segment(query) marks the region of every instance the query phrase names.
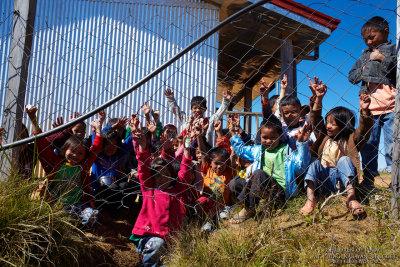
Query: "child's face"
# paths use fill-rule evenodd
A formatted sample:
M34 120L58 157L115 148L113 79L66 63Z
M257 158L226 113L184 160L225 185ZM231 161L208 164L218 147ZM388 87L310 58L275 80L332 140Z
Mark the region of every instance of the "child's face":
M261 143L265 149L269 150L273 150L274 149L278 146L281 139L282 139L282 135L278 133L275 129L266 127L263 127L261 130L260 134L261 136Z
M170 171L167 167L161 167L159 171L158 169L158 173L154 178L154 180L155 186L163 190L167 189L170 185L172 180L173 180L172 175Z
M81 163L84 159L86 155L86 149L83 145L79 145L75 147L70 147L66 150L65 155L66 161L69 163L74 166L75 165Z
M117 140L111 140L104 146L103 151L104 155L108 156L112 156L113 155L117 152L118 148L117 144Z
M326 119L327 120L326 124L326 128L328 136L333 138L333 137L337 136L340 132L340 129L338 125L337 125L335 120L333 116L329 115Z
M211 161L211 167L214 172L218 175L223 175L224 172L226 168L227 160L229 159L227 159L222 156L216 155L218 156L214 156Z
M159 150L153 153L151 153L151 159L153 159L153 160L161 156L161 150Z
M207 109L197 104L195 104L191 107L191 111L195 116L199 117L203 117L206 110Z
M387 29L386 28L384 32L376 31L378 30L371 28L373 29L367 30L362 34L365 44L370 48L373 49L377 47L379 45L383 43L387 42L387 41L389 30Z
M239 165L242 167L246 168L252 163L247 160L239 157Z
M179 149L180 145L179 140L176 138L174 138L172 142L173 147L174 151L177 151Z
M196 153L196 157L198 161L201 161L203 156L199 148L196 148L196 152L194 153Z
M287 105L281 107L281 115L284 121L288 127L295 128L299 126L300 113L301 109L300 106L294 105Z
M83 124L79 123L75 125L71 130L73 135L76 136L84 138L85 136L86 130L86 126Z
M271 109L273 115L274 114L275 114L277 107L277 102L275 102Z

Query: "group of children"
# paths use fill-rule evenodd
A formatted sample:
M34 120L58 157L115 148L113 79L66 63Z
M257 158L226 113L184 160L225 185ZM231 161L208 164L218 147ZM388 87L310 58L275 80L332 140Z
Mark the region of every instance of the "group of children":
M264 199L269 206L283 205L285 201L296 196L299 190L305 190L307 197L306 202L299 212L304 215L310 215L317 206L316 192L330 193L345 190L347 194L346 206L355 217L365 216L365 210L357 199L356 191L357 187L373 189L373 178L377 175L377 156L380 128L392 132L393 125L396 54L394 46L387 42L389 26L382 17L374 17L365 23L362 29L362 35L368 47L349 73L349 80L356 84L362 82L359 100L359 126L355 129L356 114L344 107L335 107L322 116L323 100L328 88L316 77L310 80L311 97L309 106L302 105L296 95L286 95L287 79L284 74L281 81L281 95L269 97L272 86L262 82L260 89L263 119L254 142L240 126L240 118L236 115L229 116L225 130L221 119L231 102L232 92L226 91L221 106L210 118L204 117L207 107L206 99L198 95L191 100L191 115L186 115L177 105L172 89L165 89L165 95L172 111L180 125L167 124L162 126L158 110L152 110L147 102L141 108L146 121L144 127L136 114L132 114L130 118L111 119L103 129L106 114L100 111L98 120L91 122L93 133L91 137L85 138L86 126L82 121L55 135L37 141L39 159L48 176L48 191L53 199L61 201L69 211L86 219L95 217L99 209L115 210L122 204L128 206L133 204L140 189L141 208L130 238L135 245L145 266L157 265L162 249L170 236L181 229L185 218L200 218L204 219L224 217L230 210L231 205L240 203L243 209L230 217L230 222L236 224L254 216L260 201ZM36 120L36 107L27 107L27 113L35 127L34 134L41 132ZM391 165L391 134L385 134L385 143L387 163ZM362 184L358 183L361 172L359 151L364 173ZM212 146L216 136L216 147ZM55 127L63 122L58 120Z

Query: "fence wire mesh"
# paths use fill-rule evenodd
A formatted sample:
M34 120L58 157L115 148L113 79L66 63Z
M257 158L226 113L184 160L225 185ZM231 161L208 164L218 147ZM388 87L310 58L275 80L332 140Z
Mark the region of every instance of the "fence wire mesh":
M161 234L141 223L146 220L159 225L159 219L147 214L165 208L171 215L168 223L179 227L183 216L200 222L201 230L214 231L225 218L236 224L256 215L273 216L284 210L291 210L291 217L299 213L309 216L315 209L322 214L344 200L351 214L361 218L365 213L363 206L372 205L377 210L389 211L390 188L393 147L393 133L397 52L395 46L398 37L395 32L396 8L394 1L324 1L316 2L309 0L300 4L290 1L271 1L253 9L222 28L131 94L91 118L43 139L17 147L19 155L18 162L14 162L23 179L47 179L46 186L35 192L40 197L46 187L53 201L60 201L77 213L91 205L101 212L114 213L126 208L135 209L140 213L136 228L163 237L166 233ZM119 94L145 77L224 19L251 4L246 1L234 4L227 1L218 6L209 1L58 1L38 0L24 101L24 127L19 139L60 126L68 120L79 120L79 114L85 114ZM1 6L0 21L1 110L5 109L8 69L13 60L9 58L12 35L13 1ZM377 20L361 31L361 27L375 16L381 16L388 24ZM6 137L13 131L12 125L4 125L5 119L2 113L3 132Z

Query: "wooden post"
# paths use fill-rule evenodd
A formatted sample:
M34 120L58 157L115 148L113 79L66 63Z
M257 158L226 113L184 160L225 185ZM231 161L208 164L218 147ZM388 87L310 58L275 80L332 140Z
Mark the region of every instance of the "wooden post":
M21 134L25 95L26 86L32 42L37 0L14 0L14 6L13 29L9 57L9 63L8 78L6 88L5 108L3 114L4 118L3 120L5 131L3 136L5 143L9 144L18 139L19 135ZM18 161L18 147L7 152L6 153L11 162L7 159L2 158L2 173L10 176L13 165L17 167Z
M252 110L252 89L250 88L246 88L245 94L244 97L244 111L247 112L251 112ZM247 134L251 135L251 127L252 117L249 115L245 115L244 120L244 129Z
M392 190L391 209L393 218L398 219L400 214L399 210L400 192L399 178L400 174L400 167L399 165L400 155L400 96L399 92L400 86L400 59L398 53L397 58L397 66L396 89L395 109L394 124L394 134L393 138L394 142L393 146L392 163ZM396 33L397 50L398 52L399 46L399 39L398 35L400 32L400 20L399 16L400 12L400 0L397 0L397 35Z
M281 57L281 76L282 78L285 73L287 75L288 79L288 87L286 93L287 95L292 93L296 94L297 77L296 72L296 62L293 55L293 49L292 40L288 38L286 38L281 41L280 53Z

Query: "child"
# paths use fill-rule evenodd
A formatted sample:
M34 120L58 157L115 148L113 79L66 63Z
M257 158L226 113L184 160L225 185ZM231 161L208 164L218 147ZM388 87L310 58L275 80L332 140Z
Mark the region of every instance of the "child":
M302 128L306 122L310 124L308 117L306 116L305 120L301 120L301 115L302 107L299 99L294 95L285 95L288 83L286 73L281 81L281 92L279 97L276 101L276 111L274 115L281 120L282 125L284 142L288 144L291 149L296 150L296 141L298 133ZM269 100L268 95L271 90L273 83L270 83L268 86L263 80L260 90L262 96L261 100L262 106L263 118L267 119L273 114L269 104ZM256 144L260 144L260 132L258 132L256 139ZM313 141L309 138L310 143Z
M66 140L72 136L77 136L83 138L85 137L86 131L86 124L82 121L64 130L45 138L51 143L57 154L60 149L61 149ZM63 123L63 117L58 117L54 123L51 125L55 128L62 125ZM79 113L75 112L74 111L74 116L70 115L70 121L79 117Z
M48 189L50 193L54 198L63 202L67 210L83 218L82 224L87 223L89 219L94 218L98 211L94 210L94 204L91 198L91 192L89 174L90 168L101 149L102 140L101 133L101 123L92 122L92 126L96 128L96 136L94 140L93 145L90 149L86 140L77 136L73 136L68 139L60 149L60 155L56 155L50 145L47 139L43 138L36 141L39 152L39 159L43 166L48 177L49 184ZM36 114L37 107L26 108L28 115L35 128L35 134L41 133L41 130L37 124ZM88 207L88 202L92 206Z
M374 123L370 138L360 151L362 159L362 163L364 175L362 184L365 189L370 190L374 188L374 177L379 176L378 169L378 155L381 130L382 128L384 136L385 158L387 166L386 170L390 173L392 164L393 134L396 81L396 58L397 56L395 44L388 43L389 26L388 22L381 17L377 16L368 20L362 27L361 34L368 48L363 50L361 57L355 63L349 73L349 81L354 84L361 82L360 95L366 93L370 95L371 101L369 109L373 116Z
M312 213L317 204L314 193L316 189L321 188L325 192L337 192L336 186L338 181L347 189L347 199L346 204L353 216L363 216L365 211L359 202L356 200L354 186L357 180L360 169L358 152L369 137L373 121L370 112L368 108L371 101L368 95L362 94L359 100L360 108L360 119L358 128L354 131L355 121L354 114L346 108L342 107L337 107L329 111L325 117L326 123L325 126L321 115L322 107L322 100L326 92L326 88L325 84L315 84L316 99L310 115L314 131L317 137L316 141L313 145L312 151L318 151L318 155L313 155L318 159L310 165L305 177L305 185L307 193L307 200L304 206L300 211L301 214L306 216Z
M180 195L187 190L187 182L190 178L191 163L190 150L186 146L178 175L176 177L176 171L168 161L159 157L152 162L149 156L149 147L138 118L131 123L133 138L135 141L135 145L138 163L138 174L141 186L143 197L143 204L139 215L137 219L130 238L134 242L137 252L142 256L142 262L144 266L156 266L159 260L161 251L168 236L181 229L185 208L181 200Z
M297 189L295 178L306 169L309 164L310 158L310 154L307 140L311 131L307 123L299 132L296 145L297 151L290 150L288 143L283 142L283 134L282 125L279 119L272 115L268 120L263 121L260 129L261 145L250 146L246 146L237 134L229 140L230 141L237 155L253 163L252 168L252 177L247 181L241 178L236 178L230 182L229 187L238 200L244 202L245 206L242 210L231 219L231 223L237 224L242 222L251 217L255 214L255 208L259 201L263 196L264 192L268 192L272 199L269 199L275 204L282 204L284 200L295 196Z
M230 156L226 148L224 148L227 142L218 142L218 146L208 151L202 137L206 130L206 126L200 125L201 121L198 121L193 128L192 132L194 132L196 136L199 148L201 152L201 170L203 174L204 181L202 195L197 201L200 209L198 213L210 216L216 215L217 211L224 209L223 208L230 203L230 191L228 185L235 173L230 161Z
M182 133L183 135L187 135L185 130L191 126L190 117L185 114L180 108L177 104L172 89L168 88L165 91L165 95L167 98L169 105L179 124L183 126L185 129ZM228 108L232 97L232 92L229 90L223 94L223 99L222 103L217 112L214 113L209 120L209 126L206 136L207 142L213 143L214 123L221 118L224 113ZM203 118L205 113L207 109L207 102L205 98L201 96L196 96L191 99L191 111L194 118Z

